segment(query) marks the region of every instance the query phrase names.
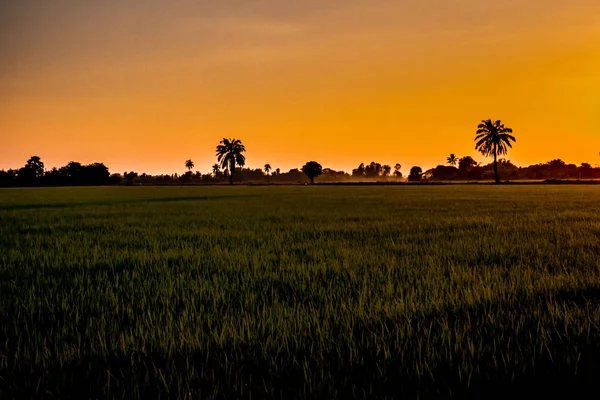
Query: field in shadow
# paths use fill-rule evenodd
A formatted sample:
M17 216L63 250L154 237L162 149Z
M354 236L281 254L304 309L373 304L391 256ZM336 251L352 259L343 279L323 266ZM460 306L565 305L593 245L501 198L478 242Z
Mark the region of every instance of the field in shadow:
M311 348L318 345L308 336L269 351L255 343L237 343L214 345L192 351L178 350L170 352L150 346L106 356L89 353L78 359L66 362L38 363L17 358L9 345L3 348L0 372L0 397L5 398L199 398L384 398L413 397L498 398L509 396L574 396L600 390L600 362L600 336L597 330L577 333L574 325L579 321L558 321L568 333L569 341L559 329L541 342L538 329L539 319L548 317L548 306L597 311L600 306L600 288L592 286L581 289L566 289L534 296L524 294L512 302L490 302L471 307L444 310L433 313L372 321L357 320L352 327L332 325L330 335L340 344L334 348L323 348L317 357ZM54 329L64 319L39 315L30 316L30 329L42 332ZM411 336L397 339L403 325L432 328L425 349L415 344L423 341L416 329ZM373 345L376 337L392 342L390 354L379 353ZM0 343L11 344L18 340L17 331L4 329ZM466 336L436 337L436 327L449 331L467 332ZM14 324L9 309L9 314L2 317L4 327ZM468 347L478 343L488 344L472 354ZM515 331L514 316L521 316L525 321ZM347 338L349 327L352 338ZM434 356L429 351L444 355Z

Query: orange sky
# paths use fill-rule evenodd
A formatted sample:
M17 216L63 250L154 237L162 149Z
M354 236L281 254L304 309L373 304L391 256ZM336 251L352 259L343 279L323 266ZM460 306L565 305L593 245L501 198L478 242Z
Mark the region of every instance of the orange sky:
M185 159L192 158L201 172L207 173L215 161L214 148L223 136L241 138L247 148L247 164L259 168L267 162L286 171L312 159L334 169L350 170L361 162L402 163L405 174L413 164L428 168L444 162L449 152L485 160L472 149L477 123L484 118L501 119L516 132L517 143L507 158L518 164L530 164L560 157L568 162L600 164L600 0L407 0L403 1L357 0L205 0L187 1L7 0L0 3L0 169L22 166L29 155L40 155L48 167L64 165L71 160L106 163L113 172L182 173Z

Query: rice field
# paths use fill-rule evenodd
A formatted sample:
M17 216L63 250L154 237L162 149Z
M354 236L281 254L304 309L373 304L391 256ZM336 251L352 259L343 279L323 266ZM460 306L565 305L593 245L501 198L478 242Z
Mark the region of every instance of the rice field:
M486 398L516 394L573 394L600 387L600 187L588 186L314 186L263 187L137 187L0 189L0 398L207 398Z

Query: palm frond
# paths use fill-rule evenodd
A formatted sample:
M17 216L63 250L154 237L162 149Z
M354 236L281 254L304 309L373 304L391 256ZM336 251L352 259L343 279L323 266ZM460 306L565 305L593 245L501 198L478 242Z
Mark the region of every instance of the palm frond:
M245 164L245 156L239 153L235 154L235 161L239 166L243 167Z
M481 146L490 141L490 139L488 136L485 136L481 137L476 138L476 140L479 139L476 143L476 148L477 148Z

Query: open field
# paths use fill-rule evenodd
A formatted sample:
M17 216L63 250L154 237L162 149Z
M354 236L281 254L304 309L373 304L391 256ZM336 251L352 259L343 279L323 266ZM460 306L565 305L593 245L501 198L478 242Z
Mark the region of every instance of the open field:
M527 391L538 394L600 388L600 203L600 186L557 186L315 187L289 186L285 187L174 187L42 188L0 190L0 398L139 398L143 397L202 398L388 398L398 395L481 397Z

